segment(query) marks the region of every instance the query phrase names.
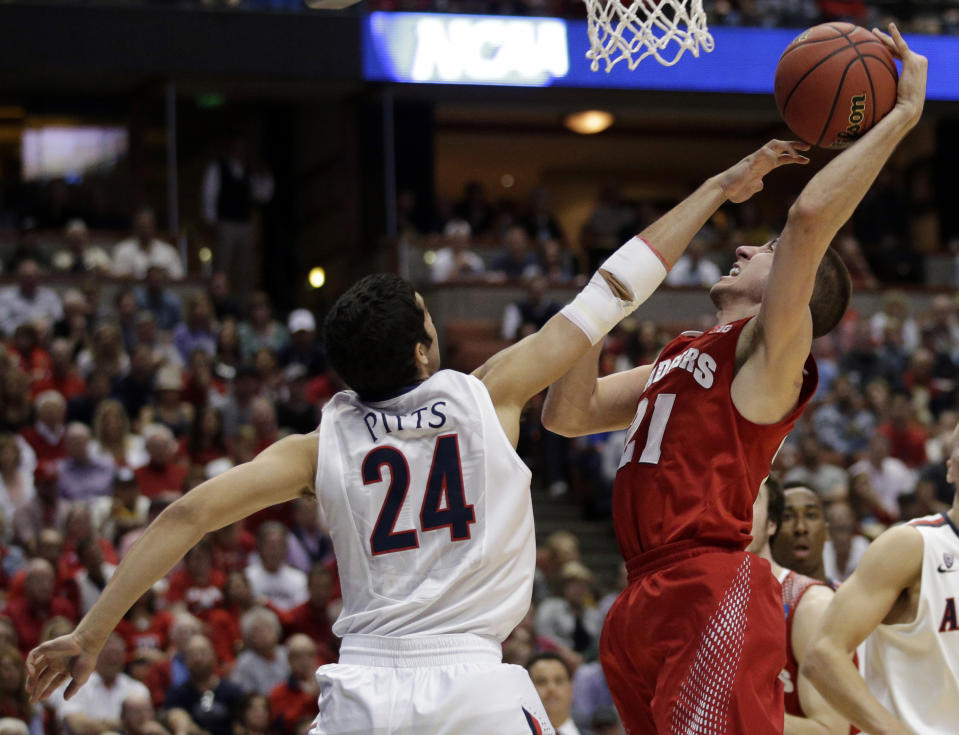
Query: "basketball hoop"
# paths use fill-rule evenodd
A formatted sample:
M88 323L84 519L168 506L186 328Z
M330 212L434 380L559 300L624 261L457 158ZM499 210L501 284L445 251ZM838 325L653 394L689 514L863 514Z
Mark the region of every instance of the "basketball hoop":
M714 41L708 30L706 14L701 0L617 0L585 0L588 16L588 32L591 48L585 55L591 60L591 70L598 71L602 59L607 74L617 62L625 60L631 71L643 60L652 54L662 66L675 65L687 49L698 58L700 49L710 53L714 47Z

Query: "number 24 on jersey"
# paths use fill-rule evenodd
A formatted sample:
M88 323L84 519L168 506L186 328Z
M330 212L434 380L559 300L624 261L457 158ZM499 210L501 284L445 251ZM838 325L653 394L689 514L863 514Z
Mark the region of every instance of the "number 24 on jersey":
M468 540L470 536L470 525L476 522L473 506L466 501L457 435L449 434L437 437L420 514L420 525L423 532L449 528L451 542ZM383 466L390 468L390 484L370 538L371 549L373 556L420 547L417 529L396 531L395 526L408 492L410 483L410 470L405 455L393 446L382 446L371 450L363 460L361 471L364 484L368 485L383 482Z

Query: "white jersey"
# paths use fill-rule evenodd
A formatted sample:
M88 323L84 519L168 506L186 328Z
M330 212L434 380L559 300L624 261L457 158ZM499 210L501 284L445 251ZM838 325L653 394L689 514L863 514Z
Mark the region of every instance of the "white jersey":
M914 520L909 524L920 532L923 542L923 555L918 609L915 619L908 623L878 626L859 649L860 669L869 688L879 701L915 733L956 733L959 720L959 624L956 601L959 596L959 531L943 513Z
M485 386L475 377L445 369L397 397L365 404L352 390L337 393L322 412L316 485L318 500L336 551L344 607L332 630L338 635L414 636L471 633L502 641L527 613L530 604L535 563L535 542L529 485L531 473L513 449L500 424Z

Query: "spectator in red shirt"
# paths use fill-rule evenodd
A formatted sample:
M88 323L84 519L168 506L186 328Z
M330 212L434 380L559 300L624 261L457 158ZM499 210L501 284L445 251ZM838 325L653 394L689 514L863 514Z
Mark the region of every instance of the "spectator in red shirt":
M267 398L258 397L251 402L250 421L256 435L255 454L259 453L278 440L278 428L275 407Z
M31 554L36 554L37 543L40 532L45 528L56 529L64 527L70 504L60 498L58 492L59 477L56 462L46 461L38 464L34 474L34 497L14 513L12 525L15 542L21 545Z
M256 548L256 537L244 528L242 520L222 528L211 534L212 541L213 563L214 567L226 573L245 570L249 556Z
M38 537L35 549L35 557L47 560L56 571L58 568L64 544L63 535L55 529L49 528L41 531ZM65 599L71 603L76 610L79 606L79 594L76 584L71 576L63 576L57 575L54 588L54 597ZM27 567L25 566L16 572L11 579L8 592L8 603L16 599L26 599L26 577Z
M153 498L163 493L172 492L181 493L188 472L187 468L174 462L178 446L170 429L162 425L153 425L144 430L146 438L146 449L150 459L146 465L137 469L135 473L142 494L149 498Z
M308 575L308 584L309 600L281 614L281 618L286 635L304 634L319 644L319 655L327 662L336 661L339 639L332 633L332 621L328 611L333 585L333 574L321 561L313 564Z
M252 589L243 571L233 571L228 574L221 606L210 611L207 620L210 636L218 657L221 661L232 663L243 646L243 638L240 620L245 613L257 607L267 607L280 616L280 612L264 599L255 599Z
M925 444L927 440L926 432L913 420L914 409L907 394L895 394L891 401L888 414L889 419L878 427L877 431L888 439L890 444L890 455L900 460L913 469L923 466L926 462Z
M294 634L286 642L288 660L291 674L287 680L273 689L269 696L270 708L275 718L274 723L276 728L286 735L294 735L299 724L305 720L312 721L318 713L319 687L315 678L315 671L318 665L317 647L306 634Z
M168 610L157 610L155 591L151 588L141 596L116 627L116 631L126 641L128 661L143 661L152 663L166 658L166 651L170 644L171 627L173 622L173 615Z
M34 401L35 423L21 430L21 435L34 451L38 462L58 460L66 456L65 442L64 437L65 433L66 401L60 393L50 390L39 394Z
M51 390L58 392L67 400L74 398L86 392L86 384L77 371L74 364L72 347L66 339L58 338L52 341L50 352L50 368L43 377L33 382L31 389L31 394L34 398L44 391Z
M110 542L94 530L89 506L79 502L73 504L68 512L64 535L64 546L59 560L58 569L61 578L72 578L83 566L79 558L78 551L80 545L89 540L94 540L101 548L104 561L115 566L118 562L116 550Z
M65 599L54 596L56 574L52 565L46 559L34 558L27 564L25 580L25 597L12 600L7 606L5 615L11 619L17 632L20 650L24 656L40 642L41 630L45 622L54 617L60 615L74 622L76 621L76 611L74 605Z
M209 541L203 539L186 554L183 567L173 573L170 577L166 598L171 607L179 609L185 608L194 615L205 621L210 610L220 605L223 598L223 589L226 584L226 574L212 567L212 556Z
M23 323L16 328L10 345L11 349L10 353L14 360L14 364L29 375L32 381L39 380L49 373L51 364L51 356L40 346L38 329L33 323Z
M221 413L217 408L211 405L206 405L198 408L187 437L181 440L181 454L186 454L192 464L206 465L215 460L229 456L229 450L226 443L223 428Z

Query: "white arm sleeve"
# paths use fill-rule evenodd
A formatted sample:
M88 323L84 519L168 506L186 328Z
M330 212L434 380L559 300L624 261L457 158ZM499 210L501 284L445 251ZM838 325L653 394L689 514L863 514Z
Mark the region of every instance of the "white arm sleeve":
M633 237L605 261L599 268L615 277L630 293L630 300L620 299L612 290L604 277L598 270L580 293L561 312L574 324L581 329L593 345L600 341L614 326L631 313L653 293L666 277L668 270L667 262L653 247L638 237Z

